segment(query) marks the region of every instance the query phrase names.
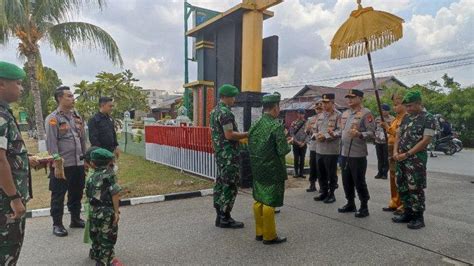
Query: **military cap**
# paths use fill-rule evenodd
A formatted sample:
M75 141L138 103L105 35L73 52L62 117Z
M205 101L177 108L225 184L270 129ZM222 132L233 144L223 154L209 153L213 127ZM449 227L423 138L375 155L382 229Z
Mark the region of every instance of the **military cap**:
M90 162L91 160L91 156L92 152L93 152L98 149L100 148L96 146L92 146L88 149L87 149L86 153L84 155L84 157L83 157L86 162Z
M384 103L384 104L381 105L381 109L384 111L390 111L390 109L391 109L389 105Z
M24 70L13 64L7 62L1 61L0 62L0 78L11 80L21 80L25 78L26 74Z
M350 97L354 97L358 96L359 97L363 97L364 93L362 91L355 89L350 89L348 93L345 97L345 98Z
M264 104L267 103L279 103L281 99L281 97L280 93L276 92L272 93L274 94L267 94L262 97L262 101Z
M409 90L405 95L402 102L404 104L411 103L419 101L421 101L421 95L420 91L416 90Z
M225 84L221 86L218 91L219 96L234 97L238 95L239 93L239 92L238 88L232 85L228 84Z
M113 159L114 159L114 157L113 153L107 150L102 148L99 148L92 151L91 156L91 160L94 161L109 161Z
M333 93L325 93L327 94L323 94L322 97L322 101L324 102L328 102L335 99L335 94Z

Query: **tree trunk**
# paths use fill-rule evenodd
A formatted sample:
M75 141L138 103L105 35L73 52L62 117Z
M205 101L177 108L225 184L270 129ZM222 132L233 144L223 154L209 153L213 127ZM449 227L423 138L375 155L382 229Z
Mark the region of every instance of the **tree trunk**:
M35 115L37 133L38 139L39 151L41 152L45 150L45 134L44 121L42 109L41 98L37 77L37 70L36 55L31 53L26 55L27 59L28 74L28 78L30 82L30 86L34 101L34 106L36 117Z

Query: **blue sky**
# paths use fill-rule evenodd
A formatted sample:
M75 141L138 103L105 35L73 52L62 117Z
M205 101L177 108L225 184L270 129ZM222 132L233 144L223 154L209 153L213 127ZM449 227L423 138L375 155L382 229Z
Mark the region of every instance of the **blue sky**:
M101 12L94 8L89 8L73 16L73 20L93 23L103 28L115 38L123 55L125 69L131 69L140 80L139 84L147 89L163 89L172 91L180 89L183 83L183 0L109 0L106 8ZM274 88L284 84L295 84L295 82L320 80L324 78L342 74L368 70L367 61L364 57L337 61L329 60L329 44L333 34L349 15L350 11L356 8L356 0L332 0L320 1L286 0L281 4L272 8L275 13L274 17L265 21L264 30L265 36L277 34L280 38L279 53L279 77L264 80L264 88ZM375 70L406 64L460 54L474 52L474 0L363 0L362 5L390 12L404 18L404 37L394 44L373 54ZM44 65L55 68L65 84L71 85L84 79L92 80L99 71L119 72L121 69L112 65L100 52L87 50L79 46L75 47L77 65L73 66L64 57L53 53L47 43L41 43L42 58ZM472 65L467 67L443 70L421 74L404 74L397 77L408 85L439 79L446 72L464 85L473 84L474 70ZM241 2L240 0L188 0L192 4L220 11L223 11ZM12 41L8 46L0 46L0 59L22 64L22 59L18 58L16 50L17 43ZM284 96L290 96L300 88L280 89ZM335 85L339 82L326 82L319 85ZM195 69L191 68L191 81L195 76Z

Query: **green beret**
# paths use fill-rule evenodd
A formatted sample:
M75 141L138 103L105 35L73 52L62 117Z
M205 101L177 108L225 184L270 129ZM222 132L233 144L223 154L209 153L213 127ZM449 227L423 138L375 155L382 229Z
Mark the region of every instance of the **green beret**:
M24 70L13 64L2 61L0 61L0 78L11 80L21 80L25 78L26 74Z
M272 93L274 94L267 94L262 97L262 101L264 104L269 103L279 103L281 99L281 97L280 93L276 92Z
M93 152L98 149L100 149L99 147L95 146L91 146L86 152L84 155L84 159L86 162L90 162L91 160L91 156L92 152Z
M405 104L411 103L415 102L420 101L422 100L420 91L416 90L411 90L407 92L404 97L402 103Z
M228 84L225 84L221 86L218 91L219 96L235 97L236 96L240 93L239 92L238 88L232 85Z
M114 157L113 153L107 150L102 148L99 148L92 151L91 155L91 159L93 162L96 161L109 161L113 159L114 159Z

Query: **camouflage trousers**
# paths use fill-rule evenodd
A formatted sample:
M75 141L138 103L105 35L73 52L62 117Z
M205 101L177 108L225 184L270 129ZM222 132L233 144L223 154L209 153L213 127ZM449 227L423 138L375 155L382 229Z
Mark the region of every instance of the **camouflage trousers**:
M239 169L238 158L233 160L217 159L218 175L214 187L214 207L219 210L223 212L230 212L232 209L238 192L239 174Z
M398 191L405 210L410 210L414 212L424 212L425 208L425 197L424 190L426 187L426 174L427 152L420 152L403 161L397 162L396 173Z
M97 260L95 261L101 265L109 265L115 256L114 249L115 244L117 240L118 226L113 224L114 216L114 212L112 207L92 207L92 211L90 217L90 238L92 242L91 254L91 258Z
M17 261L18 260L23 242L25 230L25 217L21 218L22 219L13 220L6 215L12 213L9 201L4 200L0 203L4 206L0 206L0 265L16 265Z

